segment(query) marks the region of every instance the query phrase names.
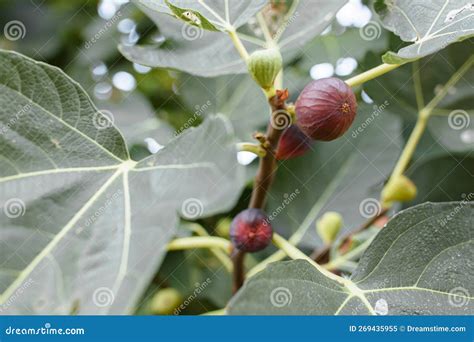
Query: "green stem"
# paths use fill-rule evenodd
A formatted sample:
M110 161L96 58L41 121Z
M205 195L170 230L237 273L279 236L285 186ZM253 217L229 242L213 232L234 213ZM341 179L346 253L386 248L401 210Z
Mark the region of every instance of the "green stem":
M372 242L373 238L372 238L365 241L361 244L352 250L347 253L340 256L321 266L324 268L328 270L333 270L338 269L338 267L348 261L350 261L360 256L367 248L370 244Z
M172 251L192 249L203 248L218 248L228 252L231 247L231 242L223 238L218 237L206 236L200 236L198 237L191 237L179 238L175 239L168 243L167 248L168 251Z
M453 75L430 102L425 107L420 110L416 124L403 151L399 158L387 184L385 185L384 190L387 189L388 184L402 175L406 170L410 162L418 144L426 128L429 119L434 109L448 93L448 92L462 77L469 69L474 61L474 56L471 56ZM384 191L382 191L382 202L384 202L383 198L384 196Z
M252 268L251 268L247 274L247 278L249 278L253 276L257 273L263 270L268 264L279 261L284 260L287 255L286 253L281 250L279 250L273 254L260 262Z
M260 157L265 157L267 152L262 146L258 144L248 143L238 143L237 146L238 150L241 151L245 151L253 153Z
M235 47L239 53L242 59L246 62L249 57L249 54L238 35L235 29L229 29L228 33Z
M223 251L222 249L216 248L211 248L210 251L222 264L226 269L228 272L232 273L233 269L232 261L231 260L228 254L228 250ZM190 223L189 225L189 229L195 233L200 236L208 237L210 236L206 230L200 225L196 223Z
M349 86L354 87L362 84L380 76L393 70L401 66L403 64L387 64L385 63L378 66L360 74L353 77L345 81Z
M271 34L269 29L263 16L261 12L259 12L256 17L259 24L262 30L264 36L267 43L267 47L270 48L274 48L276 45Z
M415 126L408 140L406 145L403 150L391 175L390 180L396 179L404 173L424 132L429 118L429 113L423 110L422 110L419 115Z
M274 232L272 242L279 248L289 257L293 259L303 259L307 261L319 271L323 274L329 278L338 282L339 283L343 284L345 283L342 277L338 276L334 273L330 272L315 262L305 254L277 233Z

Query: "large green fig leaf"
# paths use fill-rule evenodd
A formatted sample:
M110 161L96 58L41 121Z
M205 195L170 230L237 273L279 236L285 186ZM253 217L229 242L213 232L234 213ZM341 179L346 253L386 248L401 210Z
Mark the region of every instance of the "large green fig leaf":
M243 28L239 31L245 31L245 35L239 32L244 45L250 53L265 46L267 43L258 31L250 27L243 27L267 2L266 0L250 1L221 1L215 0L197 1L175 0L169 1L170 7L166 6L165 1L141 1L136 0L135 4L154 21L164 36L173 43L160 47L151 45L137 46L119 46L120 50L125 57L137 63L154 67L175 68L198 76L211 77L228 74L243 73L247 72L245 64L241 59L227 34L221 33L230 29ZM271 37L280 48L286 60L304 52L303 48L305 44L319 34L329 25L339 9L345 4L348 0L325 1L321 0L294 0L278 27L272 28ZM203 27L204 18L213 27ZM177 15L181 20L171 17L170 14ZM223 32L213 32L217 30Z
M308 262L301 260L270 264L267 268L250 279L229 304L228 309L229 314L359 315L372 314L387 315L474 315L474 224L473 220L474 202L452 202L438 204L426 203L403 211L396 215L376 237L362 257L358 267L350 279L331 276L321 273Z
M145 96L138 92L135 92L122 97L115 101L108 100L106 101L96 101L96 105L100 108L101 111L109 115L113 120L114 125L121 131L129 147L131 146L145 143L147 138L154 139L158 144L163 145L167 144L175 134L173 127L163 120L157 118L153 107Z
M12 52L0 51L0 58L0 173L0 311L12 314L66 314L72 311L82 314L126 313L130 311L162 261L167 242L175 234L179 213L189 220L229 209L237 199L243 182L243 173L236 161L235 143L227 121L220 117L209 118L198 128L186 131L156 154L138 162L131 160L122 135L92 103L82 88L58 69Z
M245 63L241 59L227 33L210 31L170 16L171 11L163 0L158 1L137 1L133 2L159 27L161 33L170 43L160 47L151 45L135 46L119 46L120 50L125 57L137 63L154 67L175 68L196 75L210 77L226 74L242 73L246 71ZM173 5L189 8L206 17L221 30L225 30L222 25L231 25L237 28L246 23L248 19L264 6L267 0L249 1L211 1L172 1ZM208 9L203 8L203 2L216 13L211 13ZM215 14L224 19L225 22L218 25L220 19L216 18ZM225 8L229 9L227 18Z
M152 12L157 13L162 13L175 16L191 25L195 25L204 29L213 31L217 30L222 31L226 31L229 27L238 28L243 25L269 1L267 0L243 0L239 1L223 0L134 0L144 11L147 14Z
M313 248L321 246L322 242L315 230L315 221L327 211L338 211L343 217L345 223L341 235L356 228L380 209L380 204L377 200L384 182L389 175L401 150L400 121L394 116L387 114L386 110L391 104L387 102L384 106L373 106L360 104L356 120L349 131L341 138L331 142L315 142L311 151L301 157L281 162L275 181L269 196L268 213L274 217L273 225L277 231L287 236L293 233L292 242L296 243L301 241L301 246ZM285 214L279 214L283 207Z
M400 63L429 55L438 51L455 42L461 41L474 35L474 6L471 0L459 0L455 1L445 0L377 0L374 5L376 11L380 16L385 27L399 36L404 41L413 43L401 49L396 53L390 52L383 57L384 61L388 63Z
M274 37L282 51L290 53L297 52L304 47L307 43L320 34L329 26L336 15L338 10L344 6L348 1L346 0L335 0L331 1L321 0L295 0L292 4L281 27L276 32L276 36Z

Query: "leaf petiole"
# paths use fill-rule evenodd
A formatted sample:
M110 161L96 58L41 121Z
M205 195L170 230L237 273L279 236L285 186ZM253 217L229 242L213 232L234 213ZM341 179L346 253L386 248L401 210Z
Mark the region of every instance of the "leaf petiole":
M474 56L471 56L452 76L431 101L423 108L419 112L418 118L415 126L402 153L399 158L395 167L387 183L382 191L381 201L384 202L384 190L387 189L388 185L403 174L406 170L410 162L418 144L426 128L429 119L436 107L448 93L448 92L462 77L469 69L474 61ZM382 203L386 206L390 206L390 203Z
M354 87L358 86L373 79L374 79L399 67L404 64L387 64L385 63L366 71L351 78L345 81L349 86Z

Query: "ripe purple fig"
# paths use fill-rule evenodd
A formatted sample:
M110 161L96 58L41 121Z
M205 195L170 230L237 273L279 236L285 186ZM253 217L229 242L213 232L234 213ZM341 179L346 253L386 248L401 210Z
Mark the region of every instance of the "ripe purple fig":
M268 246L271 240L273 231L267 216L262 210L254 208L250 208L239 213L233 220L231 224L230 233L231 240L234 246L241 251L246 252L256 252L261 250Z
M285 160L297 157L302 155L311 148L311 139L307 136L295 125L292 125L286 128L279 140L278 146L277 148L276 159L281 160Z
M325 78L313 81L304 88L296 102L296 115L298 127L307 135L316 140L328 141L333 140L343 135L348 129L352 123L355 117L357 109L357 102L354 94L351 88L343 81L337 78Z

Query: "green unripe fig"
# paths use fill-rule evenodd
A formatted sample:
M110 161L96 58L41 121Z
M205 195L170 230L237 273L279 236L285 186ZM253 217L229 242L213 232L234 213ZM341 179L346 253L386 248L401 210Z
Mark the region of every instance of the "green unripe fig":
M182 303L183 299L179 291L173 288L166 288L158 291L152 298L150 302L150 310L153 314L160 315L169 315L173 313L178 306Z
M417 189L414 183L410 179L403 175L389 181L385 187L382 192L382 201L384 206L390 206L391 203L396 201L403 202L407 202L412 200L416 197L417 193Z
M336 238L343 224L343 218L339 213L335 212L326 212L316 223L316 229L318 234L326 245L332 244Z
M282 68L282 57L278 49L267 49L265 50L259 50L252 53L247 61L248 65L248 69L250 74L254 79L264 90L268 90L273 87L275 79Z
M217 222L216 229L216 233L221 237L225 238L229 238L230 234L230 226L232 221L230 218L226 217L221 219Z

